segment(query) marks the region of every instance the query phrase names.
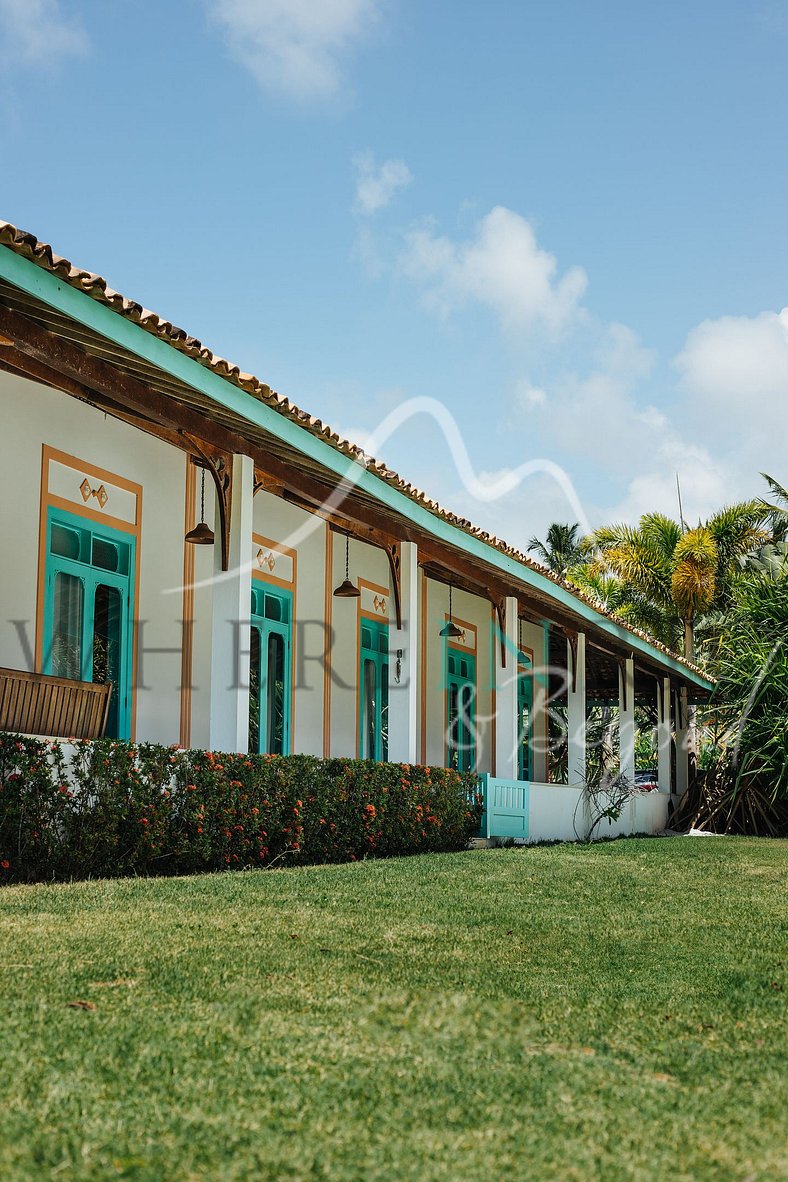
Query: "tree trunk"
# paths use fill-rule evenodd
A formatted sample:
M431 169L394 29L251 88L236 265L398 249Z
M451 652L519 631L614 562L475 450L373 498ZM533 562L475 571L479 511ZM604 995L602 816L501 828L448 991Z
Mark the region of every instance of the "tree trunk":
M690 776L697 767L697 736L696 707L689 705L687 711L687 746L690 765ZM689 617L684 620L684 632L683 655L687 660L694 661L694 622L693 617Z

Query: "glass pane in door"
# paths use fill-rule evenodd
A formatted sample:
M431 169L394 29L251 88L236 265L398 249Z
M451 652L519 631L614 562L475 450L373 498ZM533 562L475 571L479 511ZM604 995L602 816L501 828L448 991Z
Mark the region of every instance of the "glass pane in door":
M98 584L95 589L92 658L92 682L100 684L112 683L113 689L111 694L106 733L107 737L118 737L119 731L122 625L122 594L117 587Z
M249 687L249 751L255 753L260 752L260 695L261 673L261 651L260 630L253 625L250 634L250 664Z
M381 750L380 757L384 762L388 760L388 734L389 720L388 716L389 696L389 668L388 663L386 660L381 666L381 681L380 686L381 708Z
M471 686L465 685L461 688L459 700L460 704L458 767L460 771L470 771L472 752L472 730L473 726L472 711L473 692Z
M361 758L366 759L376 759L376 717L376 674L375 661L366 658L363 662L362 675L362 745Z
M83 602L84 590L83 581L76 576L59 571L55 573L54 583L51 663L53 676L82 680Z
M284 639L279 633L271 632L268 639L267 696L268 750L269 754L285 754L285 644Z
M456 683L450 682L448 690L448 766L456 770L458 766L459 721L458 716L458 687Z

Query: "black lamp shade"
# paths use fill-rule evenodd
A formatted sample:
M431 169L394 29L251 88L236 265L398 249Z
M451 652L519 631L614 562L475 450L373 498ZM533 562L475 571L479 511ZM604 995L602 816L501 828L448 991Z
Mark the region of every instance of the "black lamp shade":
M198 545L213 545L215 541L214 531L202 520L193 529L189 530L184 539L187 543Z
M360 590L349 578L345 578L341 584L332 592L335 597L346 598L356 598L360 597Z

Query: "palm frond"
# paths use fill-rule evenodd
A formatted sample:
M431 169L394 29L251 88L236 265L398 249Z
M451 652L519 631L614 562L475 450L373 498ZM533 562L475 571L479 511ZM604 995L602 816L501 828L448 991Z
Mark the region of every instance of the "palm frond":
M710 607L714 600L717 583L718 551L714 536L707 527L700 526L688 532L681 537L674 550L674 567L671 579L672 598L683 619L692 621L696 615Z

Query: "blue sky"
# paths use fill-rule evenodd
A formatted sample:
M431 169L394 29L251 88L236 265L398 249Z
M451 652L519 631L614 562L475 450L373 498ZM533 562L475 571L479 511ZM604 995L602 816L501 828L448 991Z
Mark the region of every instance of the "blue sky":
M4 128L0 175L0 214L181 326L369 448L444 503L520 545L554 519L632 519L651 507L675 513L675 473L680 471L687 517L704 516L725 501L761 492L760 469L787 480L788 370L788 201L788 4L783 0L668 4L431 0L178 0L118 5L92 0L0 0L0 102ZM471 472L431 414L428 399L448 408L471 457ZM390 435L375 430L397 407L414 412Z

